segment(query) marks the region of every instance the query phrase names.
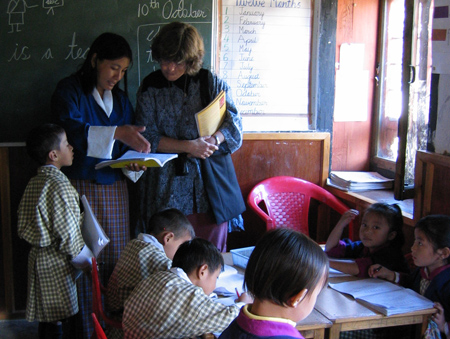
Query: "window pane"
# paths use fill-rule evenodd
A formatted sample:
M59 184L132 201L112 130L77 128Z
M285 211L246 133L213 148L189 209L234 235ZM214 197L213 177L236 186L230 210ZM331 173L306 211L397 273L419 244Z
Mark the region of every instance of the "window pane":
M378 135L377 156L389 160L396 161L398 154L398 122L402 109L402 69L403 47L404 13L404 0L391 0L386 2L386 8L384 21L383 40L383 48L380 67L378 71L379 75L380 102L379 107Z
M417 3L416 14L416 24L413 31L413 39L412 60L411 64L415 66L415 78L410 87L407 145L406 151L405 168L405 185L414 185L414 179L415 159L417 150L426 150L427 144L428 130L429 102L431 71L430 67L428 67L430 54L428 50L431 45L429 42L430 37L428 29L430 20L430 7L425 0Z

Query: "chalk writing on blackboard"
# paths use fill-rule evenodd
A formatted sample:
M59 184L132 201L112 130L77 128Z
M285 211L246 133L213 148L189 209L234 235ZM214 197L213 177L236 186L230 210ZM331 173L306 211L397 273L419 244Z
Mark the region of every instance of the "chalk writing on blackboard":
M21 27L25 22L25 15L27 8L37 7L37 5L29 6L25 0L10 0L8 4L7 12L8 16L8 22L11 29L8 33L21 32Z
M72 36L71 42L67 44L67 53L64 60L72 60L85 59L88 52L90 48L82 48L77 45L76 40L76 32L74 32ZM31 60L32 54L28 46L21 46L16 43L15 50L11 53L11 57L8 59L8 63L14 61L22 61ZM47 48L41 57L41 60L47 59L53 59L53 53L51 48Z
M43 0L43 7L44 9L48 9L47 14L50 14L54 15L54 8L60 7L64 6L64 1L62 0Z
M96 37L103 32L113 32L124 36L131 46L133 53L133 64L128 73L128 94L133 105L140 82L145 76L160 67L151 59L151 42L160 27L172 21L182 21L190 23L198 28L205 41L205 68L212 66L213 13L217 12L212 0L131 0L109 1L47 0L5 0L2 20L6 28L0 31L0 67L9 85L2 88L2 95L7 98L0 108L0 144L6 142L23 142L27 133L37 122L50 121L50 99L58 81L76 71L86 58L90 46ZM22 100L25 93L27 100Z

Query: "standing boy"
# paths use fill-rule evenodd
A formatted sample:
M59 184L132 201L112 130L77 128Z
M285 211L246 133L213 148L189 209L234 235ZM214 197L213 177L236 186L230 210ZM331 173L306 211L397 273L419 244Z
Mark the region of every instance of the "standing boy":
M240 309L236 305L226 306L210 299L208 295L215 289L217 278L224 264L223 257L217 248L209 241L197 238L181 244L175 255L171 270L158 272L139 283L125 303L123 322L125 338L177 338L194 337L207 333L222 332L238 314ZM238 300L240 301L251 300L244 292Z
M124 303L138 283L147 278L152 274L164 270L168 270L171 268L174 255L180 245L186 241L193 239L195 235L193 228L189 221L183 213L177 209L172 208L164 210L153 215L150 219L148 227L150 234L140 233L138 238L130 241L122 252L118 262L108 283L107 294L107 305L109 311L123 311Z
M68 179L60 170L62 166L71 166L73 159L73 148L68 142L64 129L58 125L50 124L45 124L35 128L29 133L26 143L27 152L31 158L39 163L38 174L30 180L26 188L18 209L18 235L32 246L29 254L28 265L28 294L26 312L26 319L30 321L39 320L39 338L62 338L64 321L78 312L78 301L75 281L76 277L76 268L84 268L89 266L89 262L83 258L88 258L92 255L83 240L80 228L82 217L79 206L79 195Z

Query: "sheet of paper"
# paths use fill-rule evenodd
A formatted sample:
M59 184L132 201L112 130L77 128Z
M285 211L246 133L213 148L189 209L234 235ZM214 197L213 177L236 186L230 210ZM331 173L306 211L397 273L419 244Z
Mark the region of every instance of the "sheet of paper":
M244 293L243 285L244 279L244 275L239 273L236 269L230 266L225 265L225 270L220 274L216 284L216 288L214 291L217 295L224 296L237 297L236 292L236 288L239 293Z
M330 287L342 293L349 294L355 298L358 298L369 295L381 295L388 292L400 290L404 288L394 284L380 279L364 279L360 280L338 283L329 283Z

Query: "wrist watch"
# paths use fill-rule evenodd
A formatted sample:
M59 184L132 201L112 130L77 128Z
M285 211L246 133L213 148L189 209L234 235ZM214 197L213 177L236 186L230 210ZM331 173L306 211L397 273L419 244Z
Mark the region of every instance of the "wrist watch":
M213 135L216 141L216 145L219 146L220 145L220 141L218 136L217 135Z

